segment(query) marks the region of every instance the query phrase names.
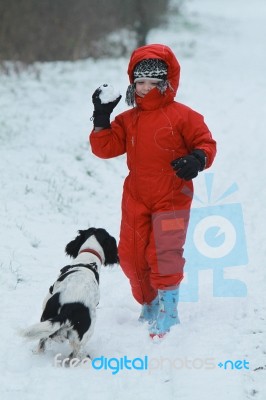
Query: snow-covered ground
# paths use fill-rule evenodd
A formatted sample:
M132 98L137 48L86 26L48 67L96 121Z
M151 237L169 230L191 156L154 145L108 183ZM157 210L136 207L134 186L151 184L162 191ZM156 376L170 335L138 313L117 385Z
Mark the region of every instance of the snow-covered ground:
M210 172L214 174L213 196L217 198L236 182L239 189L225 201L242 204L248 253L248 265L224 268L226 276L240 280L247 285L247 297L212 297L212 269L199 271L199 301L179 303L181 323L159 344L152 343L147 334L147 328L138 324L139 306L132 298L128 283L118 266L101 270L101 299L98 309L95 333L87 348L92 357L119 358L126 356L131 359L148 357L148 370L121 370L114 375L111 369L96 370L91 367L62 368L54 366L54 357L57 353L68 354L67 346L52 345L43 357L32 354L33 344L25 342L17 333L19 329L38 321L44 296L61 268L69 262L63 252L66 244L75 237L77 230L91 226L104 227L118 239L122 183L127 172L124 156L110 160L99 160L91 154L87 139L92 125L90 118L92 114L91 95L96 88L107 81L124 94L127 86L127 59L50 63L36 66L36 71L24 72L20 75L0 75L0 158L1 178L0 205L1 227L0 292L1 325L0 330L0 399L95 399L159 400L170 399L262 400L266 398L265 369L266 361L265 314L266 310L265 231L263 224L266 219L265 202L266 197L264 165L266 113L266 47L266 4L264 0L186 0L187 23L181 26L173 16L168 27L150 32L149 42L167 43L176 54L182 66L181 83L177 98L203 114L218 143L218 156ZM228 360L246 360L241 369L221 368L217 364ZM205 172L195 181L196 193L200 198L205 194ZM122 99L114 114L125 110Z

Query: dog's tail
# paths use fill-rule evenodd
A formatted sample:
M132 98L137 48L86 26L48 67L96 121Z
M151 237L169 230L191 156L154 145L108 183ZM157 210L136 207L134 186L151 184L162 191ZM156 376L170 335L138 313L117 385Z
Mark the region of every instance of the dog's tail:
M45 339L57 332L61 327L62 329L62 325L60 322L56 322L52 320L48 320L38 323L37 323L29 327L24 330L20 331L21 336L22 336L30 340L43 339Z

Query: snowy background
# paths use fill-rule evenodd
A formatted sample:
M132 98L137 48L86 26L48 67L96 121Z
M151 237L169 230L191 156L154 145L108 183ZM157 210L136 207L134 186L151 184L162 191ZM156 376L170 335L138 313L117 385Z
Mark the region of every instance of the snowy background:
M96 88L107 81L124 94L128 83L126 72L128 59L36 64L35 68L18 75L0 75L0 166L1 172L0 211L1 225L0 300L0 393L1 399L84 399L177 399L192 400L203 398L209 400L266 399L266 362L265 313L266 309L265 264L265 184L266 68L266 2L262 0L191 0L185 2L187 21L181 26L172 16L167 29L152 30L148 43L165 43L173 49L181 64L181 83L177 99L202 113L218 144L218 154L214 165L208 172L214 173L214 196L222 193L235 182L240 189L227 200L240 203L243 209L249 261L247 266L227 268L227 275L247 284L248 294L245 298L217 298L212 295L212 270L199 272L199 302L180 302L179 309L181 323L159 344L152 343L147 334L147 328L137 323L140 307L132 298L128 283L118 266L101 270L101 299L98 309L95 333L87 348L92 357L124 357L132 358L148 356L150 367L146 371L123 370L114 376L109 370L55 368L53 359L56 353L68 354L68 348L54 343L42 357L31 354L35 344L26 342L17 335L17 330L39 320L43 298L62 267L69 261L64 254L64 246L76 236L77 230L91 226L104 227L118 239L119 235L121 193L123 180L127 172L124 156L110 160L100 160L93 156L87 140L92 126L90 119L92 114L91 95ZM225 370L216 365L229 359L249 361L249 369ZM204 172L195 182L197 195L202 195L204 184ZM125 110L124 97L113 114ZM209 369L210 358L215 367Z

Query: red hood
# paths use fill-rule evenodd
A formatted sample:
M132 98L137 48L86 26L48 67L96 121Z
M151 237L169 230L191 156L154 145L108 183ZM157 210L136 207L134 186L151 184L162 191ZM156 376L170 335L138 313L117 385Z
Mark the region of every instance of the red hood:
M156 58L161 59L166 62L168 66L168 70L167 79L174 91L172 96L174 97L178 88L180 75L180 66L173 52L168 46L159 44L150 44L152 45L147 45L139 48L134 51L131 56L128 67L128 72L130 83L133 83L133 72L136 65L138 63L144 59L152 58Z

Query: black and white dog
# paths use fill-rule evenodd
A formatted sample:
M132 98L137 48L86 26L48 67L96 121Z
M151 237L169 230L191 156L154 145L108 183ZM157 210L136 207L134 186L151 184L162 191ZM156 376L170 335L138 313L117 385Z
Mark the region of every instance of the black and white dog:
M22 335L30 340L39 339L37 351L42 353L45 349L45 344L48 339L52 339L61 342L68 339L72 349L69 359L77 358L81 357L81 351L93 333L96 317L96 307L99 302L99 275L101 265L111 265L118 262L118 254L116 240L105 229L90 228L88 230L78 230L79 235L65 247L66 254L75 259L70 264L61 269L59 277L54 284L50 287L49 292L44 301L41 322L34 325L23 331Z

